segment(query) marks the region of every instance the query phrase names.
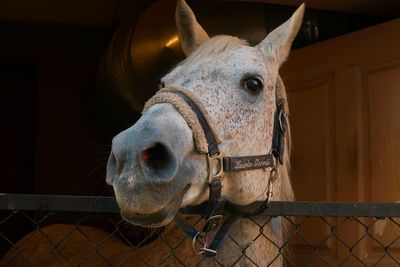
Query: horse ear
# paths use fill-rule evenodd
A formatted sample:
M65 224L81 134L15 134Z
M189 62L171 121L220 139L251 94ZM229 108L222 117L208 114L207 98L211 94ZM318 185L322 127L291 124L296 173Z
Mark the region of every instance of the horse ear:
M204 42L209 39L209 36L197 21L195 16L193 12L184 0L178 0L175 15L176 23L182 47L185 54L187 56L192 52L199 46Z
M259 43L256 47L260 48L264 55L269 58L276 60L279 66L286 60L290 51L291 45L300 28L304 14L305 6L304 2L293 14L290 19L268 34L264 40Z

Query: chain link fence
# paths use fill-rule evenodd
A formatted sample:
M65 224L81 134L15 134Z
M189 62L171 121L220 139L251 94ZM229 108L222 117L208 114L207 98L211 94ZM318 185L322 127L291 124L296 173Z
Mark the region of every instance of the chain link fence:
M242 218L242 224L246 226L240 231L246 231L248 239L244 240L231 233L226 236L223 242L228 244L220 249L219 254L230 256L224 258L220 255L209 259L196 254L192 250L192 242L183 236L173 225L164 229L148 229L132 226L121 219L118 208L113 198L105 197L51 196L26 195L0 195L0 266L200 266L352 266L400 266L400 204L392 203L329 203L301 202L273 202L265 214L256 218ZM277 238L271 235L271 230L283 224L287 226L287 234L282 238ZM197 217L189 217L189 222L201 228L201 220ZM268 246L267 250L260 254L254 248Z

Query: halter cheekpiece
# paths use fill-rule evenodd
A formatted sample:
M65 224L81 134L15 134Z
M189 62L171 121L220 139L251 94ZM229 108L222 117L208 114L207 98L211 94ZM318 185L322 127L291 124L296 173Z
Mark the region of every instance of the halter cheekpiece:
M218 148L219 140L214 130L208 120L208 115L194 95L185 88L168 87L162 89L152 98L146 104L144 111L157 103L170 103L180 112L191 127L194 132L195 143L199 151L206 153L208 168L209 198L208 201L200 205L182 208L175 218L175 222L182 232L192 239L193 248L195 252L204 256L209 257L215 256L219 247L230 228L238 218L258 215L267 209L272 197L272 187L277 175L279 165L283 165L284 146L285 136L287 129L287 122L283 104L278 103L275 111L271 151L268 154L249 156L226 157ZM225 173L259 169L265 169L270 168L265 200L252 203L246 206L242 206L231 203L221 196L222 186L222 181ZM184 220L180 213L186 214L201 215L204 221L203 227L200 231ZM207 151L201 150L202 143L195 138L205 138ZM206 236L212 231L217 231L210 243ZM193 121L193 118L188 118L185 113L192 113L197 121ZM182 107L182 103L176 104L183 101L187 107ZM198 133L199 129L200 126L202 133ZM167 97L162 97L163 94L169 96ZM197 248L197 244L202 245Z

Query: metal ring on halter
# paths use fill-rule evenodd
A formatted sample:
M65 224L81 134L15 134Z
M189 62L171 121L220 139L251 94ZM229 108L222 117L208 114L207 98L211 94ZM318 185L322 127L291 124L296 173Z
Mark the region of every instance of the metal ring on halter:
M267 197L265 201L267 207L268 207L271 201L273 194L273 184L277 176L278 170L279 169L275 168L271 170L269 179L268 180L267 190L266 193Z
M212 255L217 255L217 251L215 250L210 249L206 247L204 247L200 249L201 251L201 253L199 254L207 253L214 254Z
M203 254L204 252L202 251L207 250L207 237L203 232L199 232L193 237L192 242L192 248L195 253L199 255ZM196 240L197 242L199 237L201 237L205 239L203 243L204 243L202 249L201 247L198 252L196 249Z
M272 183L275 182L276 179L278 175L279 169L279 167L276 167L272 169L271 170L269 179Z

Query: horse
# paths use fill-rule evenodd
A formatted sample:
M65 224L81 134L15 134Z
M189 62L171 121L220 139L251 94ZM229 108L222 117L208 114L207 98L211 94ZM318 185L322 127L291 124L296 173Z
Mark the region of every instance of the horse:
M244 40L232 36L220 35L210 37L198 22L193 12L184 0L178 0L175 15L180 42L186 58L161 79L159 92L146 103L142 116L136 123L113 138L111 151L107 166L106 182L113 187L122 218L131 224L153 228L164 227L161 237L148 244L133 249L125 242L101 230L85 226L78 227L70 225L55 225L46 227L17 243L15 247L7 253L3 260L13 254L19 254L7 262L9 266L22 266L20 256L28 259L34 266L43 264L43 257L55 248L44 245L50 238L57 247L57 251L48 256L46 266L62 266L75 265L98 266L120 265L127 266L179 265L190 266L282 266L284 261L280 248L285 242L287 224L280 218L266 218L260 212L249 218L238 216L228 224L224 224L230 217L219 224L224 212L224 205L236 208L243 214L255 203L267 203L272 200L293 201L294 197L289 176L290 140L289 121L285 115L289 113L285 89L278 70L288 57L292 43L300 27L304 12L304 3L299 7L288 20L271 32L257 45L251 46ZM207 211L211 230L196 230L201 220L200 215L181 215L179 211L204 206ZM215 250L208 244L219 237L218 227L228 229L222 235ZM278 143L278 155L274 154L276 144L275 133L283 128L287 129ZM187 225L197 225L193 238L186 239ZM226 159L233 161L233 165L225 171ZM83 255L89 256L90 260L81 261Z

